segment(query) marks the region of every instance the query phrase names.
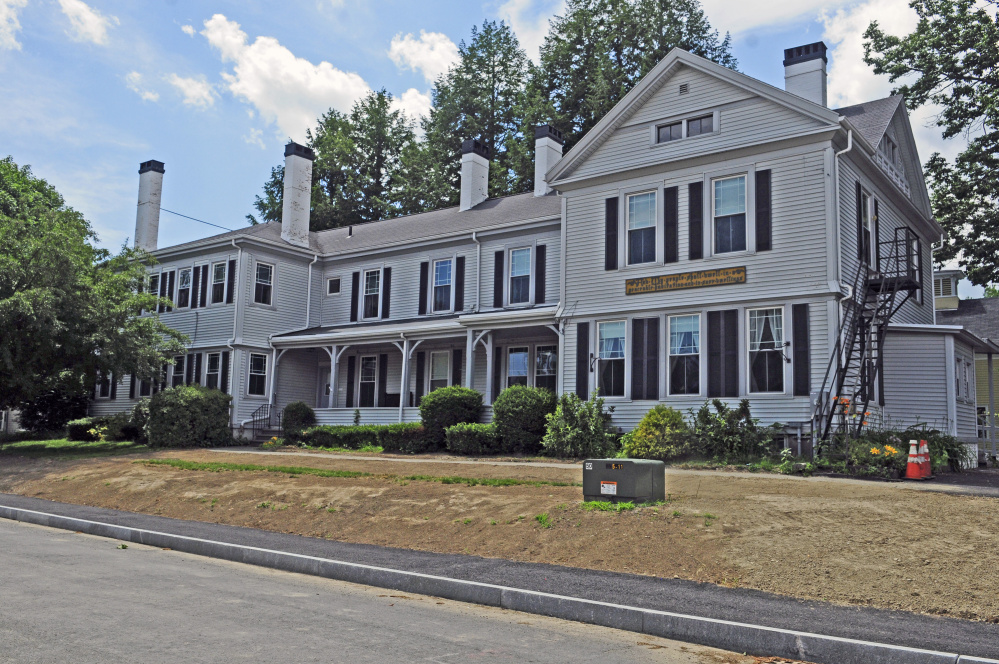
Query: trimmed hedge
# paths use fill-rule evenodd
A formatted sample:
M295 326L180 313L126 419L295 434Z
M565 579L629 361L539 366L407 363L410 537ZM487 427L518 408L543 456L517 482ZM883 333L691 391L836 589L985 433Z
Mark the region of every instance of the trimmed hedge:
M82 418L69 421L66 426L68 440L75 441L92 442L98 440L98 436L89 432L93 429L105 428L104 436L107 441L134 441L138 433L132 425L132 412L123 412L112 415Z
M95 427L94 421L103 418L92 418L86 417L81 419L72 420L67 423L67 439L71 441L83 441L88 442L96 440L96 436L91 434L90 430Z
M502 391L493 403L493 421L500 439L503 451L530 454L536 454L541 451L541 443L546 431L546 420L549 414L554 413L557 403L557 395L546 389L515 385Z
M314 410L307 404L302 401L289 403L284 409L282 419L282 430L285 441L294 443L299 442L302 432L306 429L316 424L316 418Z
M425 427L419 423L398 423L400 424L383 425L379 427L378 442L385 452L395 452L407 454L418 454L436 450L436 445L428 438Z
M494 454L501 451L500 440L494 424L466 423L459 423L446 429L447 450L453 454L466 455L481 455Z
M426 430L426 435L434 450L443 447L446 441L445 431L448 427L461 423L478 421L482 405L482 395L473 389L457 386L438 388L422 398L419 406L423 425Z
M149 444L154 447L211 447L232 445L233 438L229 423L229 409L231 397L219 390L191 385L169 388L157 393L150 399L148 429Z
M300 436L302 443L310 447L331 447L349 449L360 449L367 446L381 446L383 451L414 454L428 451L430 444L426 439L424 427L418 423L403 423L386 425L324 425L311 427L303 431Z

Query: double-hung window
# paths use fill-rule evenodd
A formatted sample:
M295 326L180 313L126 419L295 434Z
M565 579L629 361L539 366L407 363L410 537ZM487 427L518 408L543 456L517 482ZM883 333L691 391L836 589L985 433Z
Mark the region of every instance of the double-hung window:
M266 354L251 353L249 359L249 378L247 392L249 395L262 396L266 395L267 358Z
M519 385L528 386L529 351L529 347L510 347L508 353L507 376L507 386Z
M160 280L160 274L151 274L148 279L148 292L155 296L159 296ZM149 313L155 313L157 309L155 307L147 312Z
M152 390L152 382L149 380L140 380L139 383L138 395L141 397L146 397L151 396Z
M700 393L700 315L669 316L669 393L679 395L695 395Z
M226 272L227 266L225 262L212 264L211 304L219 304L224 303L225 299L226 277Z
M971 391L970 372L971 363L966 361L964 363L963 372L964 394L965 398L970 401L972 397Z
M628 251L628 264L637 264L655 262L656 258L656 192L647 192L627 196Z
M544 346L538 345L535 350L535 387L542 388L555 392L557 379L558 359L557 346Z
M866 191L861 191L861 204L862 224L860 241L860 253L863 259L868 265L873 266L875 262L874 257L873 234L873 203L871 197Z
M601 396L624 396L625 376L626 321L615 321L598 323L598 360L599 364L598 381L598 386Z
M190 303L192 276L192 272L191 268L183 268L179 272L177 300L176 305L179 308L188 307Z
M272 265L261 263L257 263L255 273L254 302L265 305L271 305L272 301L273 281L273 275L274 269Z
M174 362L172 371L171 386L176 387L184 385L185 381L186 355L179 355L174 357Z
M358 407L374 407L377 379L377 356L360 357L359 399Z
M450 311L452 307L451 303L452 297L452 259L436 260L433 266L433 303L432 310L435 312Z
M381 286L381 270L378 269L374 270L369 270L364 272L364 293L362 317L366 319L371 318L377 318L379 314L379 310Z
M219 389L220 385L221 359L221 353L207 353L207 363L205 379L205 384L207 388Z
M713 212L714 254L731 252L747 250L746 213L746 175L737 176L713 180Z
M450 353L447 351L433 351L430 355L430 368L429 391L431 392L437 389L448 386L449 379L450 359Z
M110 398L112 382L113 378L111 374L101 372L99 376L97 394L97 398Z
M749 337L750 393L784 393L784 333L782 308L749 309L748 333Z
M518 304L526 304L530 302L531 261L531 248L521 248L510 250L510 290L509 303L513 305Z

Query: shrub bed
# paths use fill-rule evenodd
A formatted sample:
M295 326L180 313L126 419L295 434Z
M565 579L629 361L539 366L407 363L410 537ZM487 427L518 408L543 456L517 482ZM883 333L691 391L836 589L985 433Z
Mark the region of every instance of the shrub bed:
M473 389L456 386L438 388L422 398L419 406L425 434L432 449L439 449L446 443L445 430L449 427L459 423L474 422L478 420L482 404L482 395Z
M496 426L492 424L468 423L461 423L446 428L446 448L450 453L462 455L485 455L498 453L502 450Z
M413 454L425 452L430 449L423 426L419 423L403 423L386 425L323 425L311 427L300 433L301 444L311 447L328 447L350 449L359 449L370 446L381 446L383 451Z
M282 430L284 439L289 443L295 443L299 442L301 434L305 429L314 426L316 422L315 412L309 405L302 401L289 403L284 409L282 419Z
M66 426L67 430L67 439L71 441L79 441L88 442L97 440L96 435L90 433L91 429L95 429L95 422L104 418L94 418L87 417L69 421Z
M229 424L229 408L231 397L219 390L193 385L169 388L156 394L150 399L148 427L149 445L156 447L211 447L231 445L233 441L232 434Z
M535 454L541 451L541 442L545 434L547 417L556 410L557 398L555 394L546 389L516 385L503 390L493 403L493 421L501 441L502 451Z
M437 448L436 444L428 438L425 427L419 423L400 423L388 425L382 425L378 427L378 443L385 452L395 452L407 454L417 454L432 451Z
M682 413L660 403L648 411L634 430L625 435L622 439L624 455L630 458L670 461L687 456L690 452L690 431Z
M556 409L547 419L547 430L542 441L543 450L546 455L565 458L597 458L613 456L617 452L618 444L617 436L610 428L610 418L614 408L604 411L604 399L599 397L594 393L588 401L583 401L574 393L562 393L558 399Z

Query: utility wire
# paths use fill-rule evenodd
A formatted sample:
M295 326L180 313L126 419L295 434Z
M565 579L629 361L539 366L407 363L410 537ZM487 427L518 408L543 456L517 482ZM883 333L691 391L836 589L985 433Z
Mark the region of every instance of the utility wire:
M230 231L235 230L230 228L222 226L192 217L172 211L166 209L161 207L161 211L162 211L202 223L211 226L225 230Z

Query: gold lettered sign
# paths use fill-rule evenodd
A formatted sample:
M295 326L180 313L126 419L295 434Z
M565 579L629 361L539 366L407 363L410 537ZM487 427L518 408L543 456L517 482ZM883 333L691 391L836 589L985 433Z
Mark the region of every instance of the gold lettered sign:
M626 281L626 295L659 292L682 289L744 283L746 282L746 266L740 266L667 275L630 279Z

